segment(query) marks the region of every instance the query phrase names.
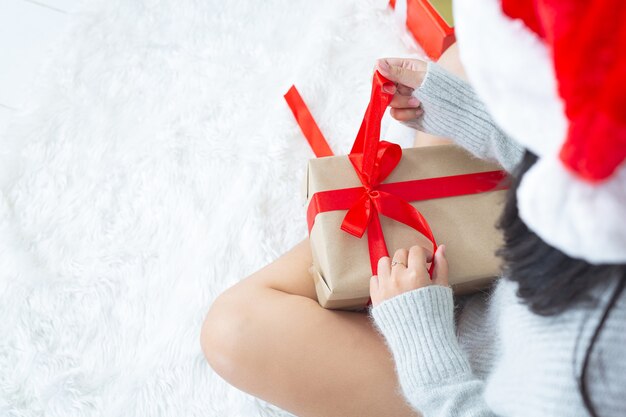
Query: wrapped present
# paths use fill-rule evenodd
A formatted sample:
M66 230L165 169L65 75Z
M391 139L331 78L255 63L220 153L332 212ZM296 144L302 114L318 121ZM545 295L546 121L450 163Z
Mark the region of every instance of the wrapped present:
M369 304L369 278L376 273L378 259L400 248L421 245L434 253L438 240L445 243L451 284L457 294L484 288L498 273L500 265L494 253L502 241L495 224L502 207L505 174L499 166L476 159L455 145L445 145L405 149L395 144L380 140L380 124L382 116L393 95L384 92L381 87L388 81L377 72L374 78L371 99L362 124L350 154L346 156L328 156L310 160L306 176L307 216L313 260L312 271L319 303L324 307L334 309L361 310ZM324 140L294 87L285 95L303 131L318 154L330 154L328 146L319 146Z
M455 42L453 15L452 14L452 0L390 0L389 4L393 9L396 16L406 27L427 55L434 60L438 59L445 50Z

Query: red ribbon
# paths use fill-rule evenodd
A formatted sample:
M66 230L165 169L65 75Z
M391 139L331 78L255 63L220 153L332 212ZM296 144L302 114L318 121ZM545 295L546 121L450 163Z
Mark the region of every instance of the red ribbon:
M377 264L380 257L389 256L380 221L379 213L412 227L429 239L432 243L433 254L437 247L435 239L427 222L421 214L405 200L391 193L381 190L379 186L395 168L401 159L402 151L401 146L385 141L380 141L381 120L387 107L393 98L393 93L384 92L383 86L395 87L393 83L376 71L374 75L370 100L362 123L351 151L348 156L363 186L360 197L350 206L341 226L342 230L360 238L368 230L368 243L372 274L377 275Z
M295 86L292 86L284 96L296 120L309 144L317 157L332 156L333 153L319 128Z
M419 232L431 241L434 254L437 246L433 233L423 215L407 202L472 194L505 189L502 181L507 175L502 171L493 171L408 181L386 184L381 184L396 167L402 157L402 150L399 145L380 140L381 119L394 94L383 91L384 85L394 85L377 71L374 76L370 101L352 149L348 156L363 186L318 192L312 196L307 212L307 218L309 233L312 228L317 214L337 210L348 210L341 225L341 229L361 239L367 229L371 269L376 276L378 259L388 254L379 216L381 214L407 225ZM318 155L312 143L320 144L319 138L326 142L297 91L293 86L285 96L305 136ZM430 270L431 274L434 266L434 261ZM294 105L294 92L297 96ZM306 125L300 122L306 120Z

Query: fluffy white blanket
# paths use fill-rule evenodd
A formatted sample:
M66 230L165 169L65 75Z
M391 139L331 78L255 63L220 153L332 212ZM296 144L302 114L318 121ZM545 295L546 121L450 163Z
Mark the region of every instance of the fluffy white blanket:
M283 253L307 234L300 187L306 162L312 155L281 95L295 82L336 152L347 152L359 125L368 98L373 64L376 57L410 54L402 32L386 6L388 0L244 1L180 0L98 0L83 7L45 69L26 110L12 122L0 142L0 416L246 416L283 416L288 414L236 390L224 382L206 364L199 345L200 325L210 304L220 292Z

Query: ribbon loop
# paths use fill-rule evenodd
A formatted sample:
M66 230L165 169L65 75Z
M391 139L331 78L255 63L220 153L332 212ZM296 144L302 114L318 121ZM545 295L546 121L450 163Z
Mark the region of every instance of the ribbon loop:
M377 199L381 198L381 194L377 190L378 186L395 168L401 159L402 151L399 145L391 143L382 140L375 159L375 176L371 178L365 177L358 167L362 166L363 154L350 154L349 157L356 172L363 185L364 191L363 195L354 204L346 214L342 223L341 229L357 237L361 238L369 225L372 214L371 206Z
M375 175L375 165L377 152L380 139L381 121L387 107L393 98L393 94L385 92L383 88L386 85L393 85L393 82L385 78L380 72L376 71L373 78L372 88L370 100L365 115L349 155L362 154L363 158L356 169L359 173L366 178L366 182L371 183Z

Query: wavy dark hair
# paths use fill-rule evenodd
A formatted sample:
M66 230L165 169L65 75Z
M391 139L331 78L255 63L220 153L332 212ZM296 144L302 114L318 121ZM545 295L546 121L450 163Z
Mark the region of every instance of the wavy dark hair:
M538 159L533 153L527 151L513 174L504 209L498 225L503 232L504 244L497 254L504 260L504 271L506 278L518 283L518 295L533 313L544 316L552 316L557 315L576 305L583 303L597 304L599 300L593 299L591 291L598 285L606 285L608 279L618 281L609 300L604 307L604 311L587 347L580 372L576 372L580 392L586 408L592 416L598 417L589 394L587 379L590 358L599 335L611 311L624 290L626 282L626 264L612 265L593 265L581 259L571 258L559 250L549 245L527 227L519 216L516 192L523 176Z

